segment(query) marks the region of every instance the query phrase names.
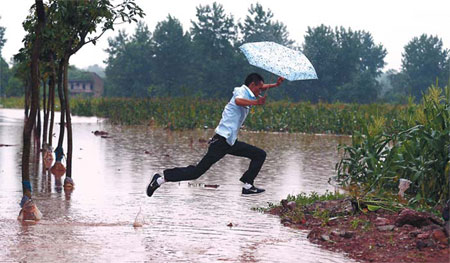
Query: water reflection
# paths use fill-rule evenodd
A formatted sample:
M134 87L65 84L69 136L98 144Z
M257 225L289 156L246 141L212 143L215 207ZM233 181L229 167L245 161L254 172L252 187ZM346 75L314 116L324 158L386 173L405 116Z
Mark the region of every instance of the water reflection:
M242 132L240 139L265 149L268 154L266 162L255 183L266 189L266 193L259 196L244 197L240 194L242 186L238 179L248 166L248 160L228 155L212 167L204 176L190 184L186 182L166 184L156 191L152 198L145 197L145 187L152 174L165 168L196 163L205 153L207 145L203 142L213 134L212 130L173 132L141 126L112 126L96 118L73 118L74 146L73 174L75 189L70 195L56 189L53 176L39 174L42 169L35 169L32 181L34 198L44 216L38 224L24 227L16 219L19 209L18 203L21 197L20 160L23 111L0 109L0 144L15 145L10 147L0 147L0 255L0 261L22 261L45 262L63 260L67 262L100 261L210 262L215 261L252 262L350 262L342 255L325 251L308 242L304 232L283 227L277 217L252 211L253 207L264 206L269 202L278 202L289 194L315 191L320 193L333 188L326 183L337 160L336 147L338 143L348 141L348 137L293 134L259 133ZM140 228L131 227L140 208L147 224ZM94 130L107 130L111 137L106 139L93 135ZM218 188L199 187L198 184L218 184Z

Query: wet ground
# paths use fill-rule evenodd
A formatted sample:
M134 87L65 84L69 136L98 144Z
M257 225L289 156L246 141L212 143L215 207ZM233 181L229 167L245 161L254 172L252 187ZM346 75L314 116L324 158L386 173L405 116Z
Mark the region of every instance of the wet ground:
M267 206L268 202L277 203L289 194L315 191L321 193L334 188L327 183L329 177L334 174L334 166L338 158L336 148L340 142L348 142L350 138L338 136L241 132L240 139L265 149L268 155L266 162L255 183L266 189L266 193L258 196L247 197L241 196L241 184L238 179L248 166L248 160L228 155L212 167L206 174L196 181L164 184L150 199L145 194L145 188L152 174L165 168L196 163L204 154L207 146L204 141L213 135L213 130L174 132L140 126L112 126L96 118L73 117L74 146L73 175L75 190L70 194L55 187L54 176L42 175L38 166L32 178L33 196L44 218L35 225L23 225L16 220L20 208L18 204L22 196L20 174L21 147L23 120L23 111L0 109L0 144L13 146L0 146L0 261L52 262L58 260L69 262L115 261L190 262L352 262L343 255L321 249L306 239L307 231L291 229L280 224L279 217L253 211L254 207ZM134 228L135 218L140 211L146 221L142 227ZM109 132L110 138L102 138L93 134L96 129ZM220 185L216 188L203 187L206 185Z

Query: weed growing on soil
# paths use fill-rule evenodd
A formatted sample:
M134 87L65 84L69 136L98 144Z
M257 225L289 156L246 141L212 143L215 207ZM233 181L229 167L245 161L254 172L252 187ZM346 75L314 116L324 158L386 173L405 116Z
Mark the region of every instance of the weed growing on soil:
M351 225L354 230L358 229L360 226L363 231L369 231L372 226L371 222L367 220L356 218L351 221Z
M301 207L296 207L295 209L288 211L281 216L281 221L286 220L295 224L305 223L305 215L302 210Z
M322 222L322 226L326 226L329 221L330 217L329 211L328 210L316 209L314 213L313 214L314 217L319 218Z
M305 206L314 203L318 201L323 201L336 200L343 199L345 195L338 192L331 192L327 190L324 194L321 195L314 191L309 194L309 195L303 192L295 196L293 195L288 195L287 200L290 201L295 201L298 207L299 206Z

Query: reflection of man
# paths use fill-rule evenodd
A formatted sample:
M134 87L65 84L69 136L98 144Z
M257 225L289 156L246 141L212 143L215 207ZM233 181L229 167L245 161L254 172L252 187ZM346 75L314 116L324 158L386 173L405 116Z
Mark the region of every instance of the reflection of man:
M186 167L180 167L164 170L163 175L155 174L152 179L147 188L147 195L152 196L155 190L165 182L176 182L197 179L207 171L211 166L222 158L227 154L249 158L251 159L249 167L240 179L244 184L242 190L242 194L255 194L264 192L265 190L254 186L254 180L261 168L266 158L266 152L259 148L237 140L238 131L244 122L248 114L250 106L265 104L266 97L259 96L261 91L278 86L284 81L280 76L275 84L265 84L262 76L256 73L252 73L246 77L245 84L240 87L236 87L233 92L233 96L225 107L219 124L215 130L216 133L209 142L209 147L207 153L203 158L196 166L190 165Z

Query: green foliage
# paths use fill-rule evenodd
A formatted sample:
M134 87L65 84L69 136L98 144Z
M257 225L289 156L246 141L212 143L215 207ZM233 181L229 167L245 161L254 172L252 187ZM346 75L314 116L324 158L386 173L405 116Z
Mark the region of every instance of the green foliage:
M14 77L10 77L6 86L4 86L4 91L3 95L4 95L7 97L14 97L23 96L25 92L24 89L24 83L18 78Z
M315 67L319 80L312 82L308 82L305 88L309 99L313 101L324 100L332 101L337 100L347 102L357 102L369 103L376 100L379 87L376 80L384 66L384 58L387 52L381 44L376 45L370 33L363 31L353 31L351 28L347 29L341 27L334 30L324 25L313 28L308 27L303 46L303 51Z
M5 91L7 87L8 82L10 78L10 71L9 66L0 55L0 97L5 95L6 93ZM1 43L1 38L0 41ZM1 55L1 51L0 53Z
M5 28L1 26L0 27L0 59L2 56L2 49L5 43L6 43L6 39L4 38Z
M304 213L300 207L297 207L292 210L287 211L281 215L281 219L287 219L295 224L298 224L304 222L305 218L305 214Z
M150 44L144 48L136 40L127 38L121 31L115 40L110 42L107 78L107 95L127 97L162 97L195 96L203 98L227 98L231 93L230 89L241 84L248 73L257 72L266 76L266 83L276 80L274 75L249 64L238 48L243 42L258 41L273 41L299 49L290 38L286 26L275 20L272 11L257 3L249 6L248 13L243 22L235 22L233 16L226 13L222 5L215 2L209 5L198 6L196 16L189 31L184 33L179 21L171 15L157 25L153 34L146 34L146 42ZM371 103L380 98L381 86L377 80L385 63L386 49L380 44L376 44L371 34L365 31L341 27L332 28L324 25L307 29L302 50L315 66L319 79L308 81L284 82L283 88L271 90L271 97L276 100L327 102L341 101L347 103ZM407 96L416 94L409 92L414 89L406 71L388 74L393 88L387 93L383 93L383 101L401 103L406 101ZM446 58L449 52L442 52L436 56L447 63L442 65L445 69L439 78L447 81L450 58ZM419 56L416 64L429 59L425 56ZM417 78L422 78L428 73L422 70Z
M389 70L391 71L386 72L386 78L387 78L384 89L386 89L386 93L382 97L383 100L389 102L404 104L408 102L408 97L411 93L411 88L408 83L408 79L407 75L403 72L398 72L394 70ZM388 85L390 87L385 87Z
M107 78L107 83L106 94L109 96L132 97L149 97L148 88L151 85L152 81L150 72L154 69L150 58L154 56L154 46L150 38L151 34L147 27L143 22L139 22L134 35L129 38L124 31L119 31L119 35L114 39L109 39L109 47L107 50L109 56L107 61L108 65L105 71Z
M408 85L411 89L408 94L414 96L418 102L425 88L434 83L436 79L440 79L444 81L448 81L445 77L449 73L444 71L448 62L446 59L449 54L449 50L443 48L442 40L436 36L430 36L423 34L419 37L414 37L405 47L405 51L403 54L402 65L402 69L406 77Z
M289 39L289 34L287 30L285 25L281 22L272 20L274 15L269 8L266 12L260 3L256 3L255 5L251 4L250 8L248 10L249 14L245 17L244 23L238 23L238 26L242 34L242 40L240 40L240 43L265 41L272 41L286 46L290 46L295 42Z
M350 222L352 228L355 230L361 227L363 231L369 231L372 226L371 222L367 220L356 218Z
M73 66L70 66L68 72L69 80L84 80L82 81L91 80L92 78L92 76L90 72L84 71L77 68Z
M324 194L318 194L318 193L314 191L309 194L302 192L299 194L294 196L292 195L288 195L287 200L290 201L295 201L298 207L299 206L304 206L312 204L318 201L322 201L337 200L342 199L345 195L338 192L331 192L327 190Z
M151 72L153 78L153 82L156 89L152 89L151 96L161 96L178 97L188 95L188 90L185 89L186 83L191 83L196 79L188 62L192 59L190 37L186 32L184 34L181 22L169 15L166 20L158 23L153 34L154 49L155 55L153 62L155 66Z
M259 4L252 4L248 10L248 14L242 23L236 23L231 15L227 15L222 5L215 2L210 5L198 6L196 16L189 31L184 33L180 23L176 18L169 16L157 25L153 34L144 34L142 38L136 39L129 38L121 30L115 39L110 41L107 75L107 86L106 91L108 96L137 97L161 97L194 96L204 98L229 98L232 88L241 85L247 74L253 72L262 73L266 78L266 83L274 81L275 76L249 64L238 48L242 43L252 41L273 41L298 49L290 39L285 25L273 19L274 15L271 10L266 10ZM338 28L334 31L322 25L318 28L308 30L309 36L305 38L304 52L314 64L319 75L319 81L285 82L282 88L271 91L271 97L277 100L304 101L336 101L369 103L377 99L379 85L375 80L384 64L385 49L380 45L375 45L371 35L364 31L354 31L350 29ZM149 44L140 45L144 42Z
M269 103L262 107L252 107L251 112L246 120L244 129L256 131L271 131L317 133L350 134L356 129L360 129L368 118L379 115L385 117L387 126L395 125L399 117L401 107L381 104L362 105L354 104L324 104L296 103L279 101ZM175 129L187 129L208 127L214 128L219 120L224 106L227 102L223 100L204 100L193 97L186 97L182 98L163 98L141 99L112 98L90 99L74 99L72 108L75 115L84 112L89 112L93 115L109 118L113 123L130 124L144 124L151 121L157 126Z
M330 214L328 210L320 209L316 209L313 214L314 217L321 219L322 223L322 226L324 226L328 223L330 218Z
M240 53L232 46L237 39L237 30L233 16L225 13L222 5L214 2L212 6L209 5L197 7L196 20L192 20L192 26L190 30L190 34L192 38L192 51L191 49L192 66L194 70L196 91L199 96L213 98L229 96L228 88L236 86L236 83L241 83L245 77L241 71L239 61L234 58Z
M413 182L407 193L410 205L428 205L432 206L448 199L449 191L448 187L449 183L450 157L450 87L445 87L445 95L442 95L442 89L437 86L432 86L424 97L421 104L416 105L411 102L408 106L400 111L397 119L393 119L390 125L386 125L386 119L381 116L369 119L361 125L360 130L355 130L352 136L352 146L343 145L339 148L344 151L344 156L336 166L338 173L336 179L342 186L361 188L364 196L368 193L375 193L380 196L388 192L396 192L399 178L404 178Z
M3 98L5 97L0 97L0 107L5 108L24 108L24 98L22 97L11 97Z
M149 124L176 130L210 127L215 127L220 116L223 105L212 100L208 101L202 101L195 99L178 98L172 99L127 99L109 98L91 99L75 98L73 101L73 113L77 115L97 116L110 118L113 123L128 124Z

